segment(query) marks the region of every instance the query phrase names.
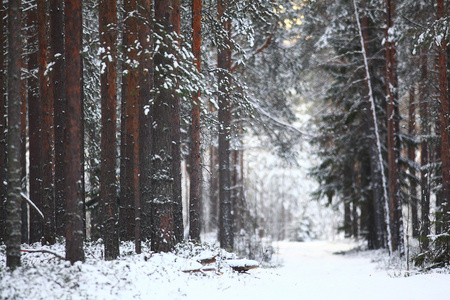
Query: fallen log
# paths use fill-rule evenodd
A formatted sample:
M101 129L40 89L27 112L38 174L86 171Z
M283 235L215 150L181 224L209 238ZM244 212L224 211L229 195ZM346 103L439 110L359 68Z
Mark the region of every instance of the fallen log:
M200 273L207 274L204 272L211 271L217 271L216 268L212 267L207 268L201 267L203 268L193 269L184 270L181 272L188 273Z
M244 259L240 259L236 260L227 260L226 263L234 270L240 273L244 273L252 269L255 269L259 267L259 263L257 261Z

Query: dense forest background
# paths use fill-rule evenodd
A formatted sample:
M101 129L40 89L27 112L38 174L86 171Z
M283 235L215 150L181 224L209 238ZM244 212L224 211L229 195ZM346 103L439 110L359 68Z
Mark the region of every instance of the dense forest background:
M370 249L387 248L390 254L404 255L411 244L416 245L415 263L447 264L450 258L449 219L450 177L448 46L448 5L445 1L342 0L338 1L152 0L27 0L2 1L0 36L0 86L0 238L7 246L7 265L13 267L20 265L20 243L66 243L66 259L72 262L84 259L83 240L90 239L104 242L104 259L115 259L119 254L119 241L134 241L136 254L144 241L156 252L168 251L185 239L200 242L201 234L215 232L222 249L243 251L249 256L257 256L263 241L291 239L299 241L318 237L326 222L315 204L323 202L340 213L339 228L346 236L365 239ZM312 202L304 201L311 186L315 189ZM309 178L299 169L308 166Z

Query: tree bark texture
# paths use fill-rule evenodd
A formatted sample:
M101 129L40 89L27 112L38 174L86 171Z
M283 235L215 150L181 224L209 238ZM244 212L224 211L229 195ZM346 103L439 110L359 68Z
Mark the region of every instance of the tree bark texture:
M369 226L369 238L371 241L371 245L375 250L385 246L385 211L383 208L383 201L386 195L385 188L386 188L384 178L383 161L381 153L381 143L378 130L375 106L374 102L372 106L373 97L370 78L373 71L373 67L367 59L366 74L366 82L368 98L366 104L366 118L367 126L363 126L367 129L369 138L369 149L370 175L372 183L372 196L368 198L367 213L367 218ZM374 52L371 48L369 43L370 39L369 24L369 18L365 12L361 19L361 32L363 52L366 54L366 58ZM362 5L365 10L366 3L362 0Z
M5 221L6 215L5 210L7 185L3 184L7 181L7 174L6 169L7 161L6 136L7 132L6 105L6 95L5 68L6 38L4 34L6 26L5 17L6 8L4 6L2 2L0 5L0 73L0 242L5 240Z
M64 14L63 1L57 0L50 0L50 58L53 64L50 80L50 88L49 97L53 97L54 125L54 167L55 177L54 181L55 199L55 219L56 235L61 236L65 235L64 221L65 209L65 200L64 193L65 187L64 166L65 156L63 143L64 139L66 105L65 92L65 72L64 49Z
M65 144L66 148L66 176L66 259L72 263L84 260L83 237L84 239L83 192L82 155L83 151L82 146L82 124L83 120L82 107L83 103L82 92L82 63L81 59L82 39L82 6L80 0L65 0L65 43L66 49L65 53L66 69L66 99L67 99Z
M409 169L410 183L410 202L409 204L411 211L412 233L414 238L419 237L419 231L418 208L417 190L416 171L416 149L415 145L409 143L407 150L409 163L410 165ZM416 110L415 88L411 87L409 94L409 112L408 129L408 133L411 137L416 136L416 120L415 116Z
M140 175L139 179L140 191L141 217L141 229L142 239L149 239L151 230L151 187L151 151L152 135L151 131L152 123L152 113L150 107L150 102L153 98L151 91L153 87L153 61L151 55L153 45L152 30L152 0L138 0L139 15L141 19L139 23L139 40L142 48L140 58L139 56L140 65L139 74L140 78L139 109L139 163Z
M102 0L99 4L99 11L100 47L105 50L100 54L101 65L102 69L100 80L101 80L101 109L102 115L101 120L102 124L101 131L101 163L100 186L100 202L102 231L102 237L104 242L105 256L105 260L112 260L117 258L119 253L118 217L117 194L116 167L117 151L116 125L117 87L117 0Z
M21 135L20 139L21 143L20 155L21 167L21 186L23 194L27 194L27 147L26 143L27 131L27 80L25 76L21 76ZM22 234L21 243L29 243L28 205L26 200L22 199L21 204L21 218L22 222L21 229L21 236ZM21 61L22 69L26 69L26 56L22 55ZM22 44L22 50L24 47Z
M201 224L201 215L202 209L200 193L201 185L200 145L200 94L199 92L193 95L192 111L191 115L192 121L190 128L190 183L189 224L189 238L200 242ZM193 45L192 45L194 57L196 58L196 66L198 71L201 72L201 41L202 39L201 32L202 0L193 0L192 5L192 17L193 39Z
M156 93L152 109L153 120L152 137L152 182L151 186L153 203L152 204L152 224L151 247L154 252L169 251L173 248L176 240L174 219L175 215L174 208L174 190L173 186L174 182L173 165L172 138L173 122L172 118L173 110L173 91L174 83L168 73L168 67L173 64L172 60L167 56L171 51L170 46L172 42L169 35L173 28L171 25L171 20L170 1L157 0L154 2L156 26L154 31L164 39L155 41L155 45L159 50L154 56L154 81Z
M121 238L124 240L132 240L134 237L136 244L136 252L140 253L140 217L139 188L139 114L138 65L138 51L136 42L138 39L136 8L136 0L126 0L124 3L124 28L123 43L126 50L125 61L123 67L123 102L125 102L125 108L124 125L124 143L123 147L124 153L121 154L121 159L124 160L124 181L120 183L123 190L120 201L121 205L119 219L121 230Z
M44 221L44 238L42 242L45 244L54 244L55 242L54 196L53 167L53 130L54 126L53 121L53 106L52 99L49 95L49 89L48 91L49 81L46 72L48 63L47 58L48 39L47 34L47 0L37 0L38 20L38 65L39 91L41 107L40 115L41 123L41 156L42 194Z
M29 130L28 134L29 138L29 191L30 199L42 212L42 197L41 184L42 180L41 175L41 164L42 160L41 155L41 125L40 116L41 106L39 94L39 82L37 77L33 76L28 76L28 118L29 122L28 126ZM27 41L28 53L28 69L31 73L38 69L37 32L37 10L36 6L32 6L27 12L27 16L28 36ZM30 243L40 242L43 234L43 223L40 215L34 210L30 210Z
M428 234L429 236L430 222L429 218L430 202L430 183L429 181L430 173L427 166L430 160L429 146L427 138L430 134L429 115L428 110L429 92L427 83L428 71L427 63L428 64L427 58L428 52L422 47L420 58L420 71L419 94L419 98L420 107L419 105L421 124L420 122L421 143L420 147L421 155L421 177L420 181L421 191L421 223L420 242L422 250L427 250L429 243Z
M438 61L439 83L439 98L441 106L441 122L440 126L441 132L441 149L442 171L442 180L441 219L443 232L448 232L449 228L449 217L448 215L450 202L450 159L449 152L450 154L449 133L448 129L449 123L449 104L448 91L447 68L447 37L445 36L442 40L438 48ZM444 2L443 0L437 0L437 9L438 19L441 19L445 17Z
M209 222L209 230L212 230L218 228L219 203L219 190L218 167L218 151L217 146L213 144L209 149L209 155L210 159L209 164L209 171L210 175L209 182L209 207L210 211ZM211 104L209 107L211 114L215 108Z
M442 217L441 219L443 232L448 232L449 226L448 222L449 216L448 216L450 196L450 162L449 151L450 149L448 125L449 127L449 108L447 72L447 37L444 37L441 42L438 48L438 56L439 86L439 98L441 105L441 122L440 126L441 132L441 149L442 171L442 195L440 212ZM438 19L445 18L444 5L444 0L437 0L437 7Z
M228 74L230 67L230 62L231 50L227 47L221 46L218 50L218 66L219 72L218 76L219 94L218 102L219 108L218 114L219 124L219 179L220 190L219 191L219 239L220 245L223 249L232 250L234 242L233 226L232 207L230 191L231 187L230 154L231 124L231 108L230 97L228 91L228 85L229 81ZM225 18L224 14L227 8L228 0L218 0L217 5L218 17L224 29L228 34L231 30L231 24L229 20ZM223 41L225 44L229 41Z
M21 254L20 250L21 236L21 180L20 151L21 147L20 143L21 127L21 61L22 46L21 23L21 0L9 0L8 21L8 51L9 55L8 72L8 125L7 148L8 153L7 164L7 190L6 213L6 266L13 269L21 265Z
M394 13L395 11L394 0L385 0L385 46L386 78L387 110L388 160L389 211L390 223L392 235L392 247L393 251L403 251L403 242L402 205L400 195L399 168L398 164L399 154L398 129L399 116L398 113L397 79L396 77L395 44L392 30L394 25Z
M176 78L175 88L173 94L172 134L173 145L172 146L173 168L173 172L174 180L173 184L174 204L174 230L176 242L182 242L184 234L182 198L181 179L181 149L180 145L181 141L180 126L180 99L176 92L179 86L179 80ZM181 26L180 10L181 6L181 0L172 0L172 11L171 15L173 30L177 37L176 49L175 48L171 51L174 56L174 60L179 60L177 50L175 50L180 48L180 42L179 38Z

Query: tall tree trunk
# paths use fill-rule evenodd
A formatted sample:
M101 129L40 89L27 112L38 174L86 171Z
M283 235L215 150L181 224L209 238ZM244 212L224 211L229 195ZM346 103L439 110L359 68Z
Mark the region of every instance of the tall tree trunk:
M184 236L183 215L181 179L181 150L180 145L181 141L180 126L180 99L176 92L179 86L179 80L176 79L173 97L172 130L172 138L173 142L172 146L173 168L174 184L173 182L174 206L174 229L176 242L181 242ZM177 51L180 47L180 42L179 38L181 26L180 10L181 6L181 0L172 0L172 9L171 20L174 32L177 36L177 47L171 50L176 60L180 59L178 56ZM175 68L175 73L177 72Z
M139 23L139 39L141 47L140 66L140 71L139 116L139 142L140 194L142 239L150 239L151 225L151 179L152 175L151 170L152 114L150 107L150 102L152 99L152 95L151 91L153 87L153 61L151 55L153 45L152 30L152 0L139 0L138 5L139 13L141 20Z
M218 101L219 107L218 115L219 121L219 181L220 188L219 193L219 241L222 248L229 250L233 250L234 239L233 228L232 207L230 191L231 186L230 155L230 142L231 134L230 130L231 122L231 105L229 97L228 77L228 73L230 69L230 48L223 45L218 48L218 73L219 97ZM228 0L219 0L217 3L218 18L222 25L224 31L228 33L231 31L230 22L224 15L228 5ZM225 39L224 44L230 44Z
M409 144L407 149L408 155L409 164L410 188L410 203L412 223L412 234L414 238L419 237L419 231L418 208L417 190L416 171L416 149L415 144ZM411 86L409 93L409 112L408 133L412 139L416 136L416 120L415 115L416 111L415 94L415 88Z
M0 5L0 242L4 241L5 237L5 217L6 219L5 208L6 194L7 186L4 184L7 180L7 174L6 169L7 161L6 136L7 132L6 105L6 86L5 77L6 79L5 68L6 38L4 34L6 26L5 17L6 9L2 1Z
M140 254L140 223L139 184L139 109L138 69L136 64L138 60L138 51L136 42L138 38L136 8L137 10L136 0L126 0L124 3L124 19L125 26L124 31L123 42L125 49L125 57L123 69L124 74L123 79L123 98L122 100L125 105L124 127L126 131L123 131L125 144L123 148L125 152L121 154L121 159L125 160L124 165L125 178L121 185L121 189L126 193L121 193L122 198L120 199L121 209L119 217L120 226L126 230L121 230L122 235L121 238L127 240L135 239L135 251Z
M21 58L22 46L21 23L21 0L11 0L9 3L8 26L8 52L9 56L8 71L8 125L7 148L8 153L7 164L7 183L6 222L6 253L7 259L6 263L7 267L14 269L21 264L20 254L21 231L21 189L20 174L21 176L20 160L21 108L21 92L20 88L21 82Z
M54 199L53 168L53 127L53 103L51 103L52 98L50 97L48 88L49 84L48 77L46 73L47 69L47 48L48 44L47 31L47 0L37 0L38 20L38 62L39 68L38 72L40 101L41 105L40 117L41 121L41 155L42 195L44 219L44 238L42 242L45 244L55 244Z
M192 122L190 128L190 174L189 219L190 223L189 228L189 238L195 240L200 241L201 225L201 210L202 210L200 194L201 184L200 146L200 91L193 94L192 115ZM201 72L201 43L202 39L201 32L202 0L193 0L192 4L192 8L193 50L194 57L196 58L196 66L198 71Z
M152 182L151 186L153 203L152 204L152 224L151 247L154 252L169 251L173 248L176 240L174 219L175 215L174 208L174 191L173 184L174 176L172 144L173 138L172 131L174 126L172 122L173 106L173 88L175 84L169 75L168 66L172 66L173 62L170 58L171 49L170 48L173 42L170 34L173 29L171 25L171 18L170 1L157 0L154 2L155 8L155 16L156 24L155 28L156 34L162 38L155 41L155 48L158 47L158 52L154 56L154 81L156 93L152 108L153 121L152 144Z
M100 44L101 48L106 50L100 56L102 65L101 80L101 107L102 115L101 120L102 124L101 131L101 163L100 186L100 205L102 222L102 237L104 241L105 259L110 260L116 259L119 255L118 217L117 196L116 169L117 150L116 127L117 75L117 0L101 0L99 4L99 14Z
M84 218L83 213L83 192L82 155L83 151L82 146L82 108L83 104L82 91L82 63L81 59L82 39L82 6L80 0L65 0L65 41L66 49L65 53L66 69L66 99L67 99L65 144L66 148L66 175L65 173L66 182L66 259L72 263L84 260L83 240L84 236L83 223Z
M360 38L361 47L363 55L365 70L365 76L367 88L368 100L367 104L368 109L366 110L369 130L371 136L369 149L370 159L370 168L371 178L373 185L373 197L371 197L372 203L367 206L373 210L368 210L369 230L376 230L369 234L369 239L372 240L372 246L377 249L384 246L384 224L386 220L387 226L388 244L389 252L392 253L391 234L388 217L384 218L384 214L388 212L388 205L386 204L386 212L383 208L383 200L388 203L388 196L386 178L383 164L383 160L381 147L380 132L378 128L378 120L376 110L375 100L373 96L370 67L368 58L369 50L368 17L364 14L360 24L358 9L356 4L356 0L353 1ZM365 9L365 0L361 4ZM375 228L370 228L372 224L375 225Z
M445 35L438 48L438 60L439 82L439 96L441 107L441 122L440 126L441 132L441 149L442 171L442 182L441 219L443 232L447 233L449 230L449 217L448 215L450 203L450 160L449 151L450 149L448 125L449 127L449 106L448 91L447 68L447 38ZM437 0L437 9L438 19L441 19L445 17L444 2L443 0Z
M20 152L21 160L21 182L22 192L27 195L27 162L26 164L27 156L27 147L26 143L27 129L27 93L28 95L27 86L27 82L26 78L22 75L21 82L21 144L21 148ZM28 205L26 200L22 198L21 205L21 233L22 237L21 239L22 243L29 243L28 212ZM26 68L26 56L22 52L21 65L23 70L27 69Z
M209 208L210 212L209 221L209 230L218 229L219 202L219 187L218 164L219 166L218 157L218 150L216 145L212 144L209 148L209 154L210 158L209 167L209 172L210 176L209 183ZM211 114L215 109L212 104L209 107Z
M39 83L37 77L33 76L29 76L28 81L28 118L29 122L28 126L29 130L29 188L30 200L42 211L41 172L41 134L40 130L41 126L40 115L41 107L39 93ZM33 72L38 69L37 36L37 9L34 1L27 13L28 39L27 37L28 53L28 68L29 72ZM43 234L43 223L40 215L34 210L30 210L30 243L40 242Z
M403 244L402 205L400 195L399 169L398 162L399 157L398 124L399 120L398 107L396 68L395 53L396 52L393 34L394 18L395 7L394 0L385 0L385 45L386 77L387 109L387 127L388 143L387 147L388 155L388 168L389 172L388 176L389 196L389 213L391 230L392 234L391 238L393 252L399 250L403 252Z
M64 14L63 1L57 0L50 0L50 58L53 64L51 75L50 86L51 91L48 97L53 97L54 113L54 142L55 178L54 182L55 186L55 218L56 234L59 236L64 236L64 226L65 204L64 192L65 188L64 167L64 162L65 158L63 139L64 141L65 119L65 73L64 50Z
M428 52L422 47L420 58L420 80L419 85L420 117L421 121L420 125L421 135L421 147L420 145L421 153L421 177L420 181L421 185L421 229L420 236L421 246L423 250L428 250L429 241L428 236L430 232L430 222L429 218L430 202L430 184L429 180L430 174L428 166L429 162L429 150L428 137L430 134L430 129L428 111L428 102L429 98L427 80L428 75L427 60Z

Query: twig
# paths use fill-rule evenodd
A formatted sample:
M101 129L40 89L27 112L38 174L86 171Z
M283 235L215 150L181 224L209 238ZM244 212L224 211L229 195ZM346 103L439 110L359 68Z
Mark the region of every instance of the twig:
M52 251L44 249L22 249L21 252L34 253L46 253L51 254L62 260L64 260L66 259L62 256Z

